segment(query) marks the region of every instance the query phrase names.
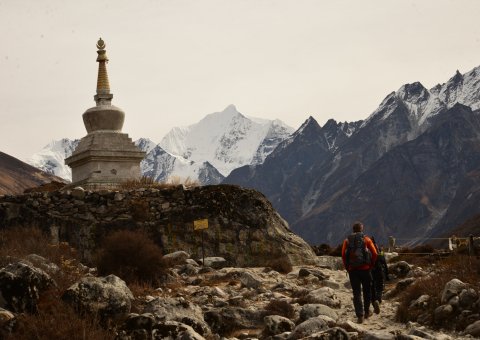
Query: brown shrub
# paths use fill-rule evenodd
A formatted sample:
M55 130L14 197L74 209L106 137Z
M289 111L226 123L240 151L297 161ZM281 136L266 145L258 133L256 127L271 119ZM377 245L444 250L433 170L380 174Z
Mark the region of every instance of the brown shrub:
M61 301L60 296L66 289L83 275L79 269L76 251L66 243L52 244L51 237L35 227L13 227L6 229L0 230L0 267L14 261L19 260L30 254L37 254L56 264L60 269L56 274L48 273L56 281L56 286L41 294L38 302L36 314L22 314L18 316L17 327L11 335L0 334L0 339L97 339L112 339L113 335L102 328L94 317L90 315L83 317L78 316L70 307Z
M408 287L399 295L400 303L398 307L396 317L400 322L415 321L419 314L425 312L425 310L421 311L416 311L409 308L410 303L422 295L426 294L430 296L431 300L426 311L431 314L433 314L434 309L441 305L440 297L446 283L455 278L459 279L464 282L469 284L476 290L480 290L480 260L475 257L459 254L455 254L445 258L436 257L436 269L433 275L418 279L415 283Z
M26 314L22 314L18 316L17 326L14 332L5 339L15 339L24 340L36 339L40 340L65 339L81 340L86 339L94 340L113 339L114 335L112 331L107 330L101 327L98 319L93 315L86 315L80 316L68 305L61 301L58 288L42 294L38 307L38 313L32 315Z
M158 283L164 274L165 270L161 249L151 240L145 232L140 230L135 231L121 230L112 233L106 237L103 241L94 257L95 263L101 275L115 274L124 280L128 283L139 282Z
M284 257L279 257L281 258L275 258L268 261L266 265L267 266L280 273L287 274L293 270L292 264L290 262L288 258Z
M79 258L77 252L66 243L53 244L51 241L51 236L43 232L37 227L22 227L11 227L6 229L0 230L0 267L5 265L13 261L21 259L30 254L36 254L41 256L60 266L64 260L76 261Z
M295 313L295 310L293 306L286 301L282 300L273 300L268 303L269 304L265 307L266 315L279 315L290 319L294 317Z

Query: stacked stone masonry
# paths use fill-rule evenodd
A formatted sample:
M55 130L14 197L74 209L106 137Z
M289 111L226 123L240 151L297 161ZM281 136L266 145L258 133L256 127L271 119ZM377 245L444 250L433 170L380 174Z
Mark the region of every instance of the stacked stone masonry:
M139 189L128 191L112 191L106 190L94 192L77 189L43 193L32 193L15 196L0 196L0 228L12 226L37 226L46 232L51 233L54 239L71 243L80 251L84 260L88 261L99 242L110 232L121 229L145 229L156 243L162 247L165 254L182 249L197 258L202 258L202 231L193 231L194 220L208 219L208 229L203 231L205 256L222 256L234 266L249 266L266 265L273 259L284 259L293 264L314 264L315 255L310 247L299 237L290 231L286 222L282 219L263 195L256 191L228 185L198 187L187 189L181 185L165 189Z

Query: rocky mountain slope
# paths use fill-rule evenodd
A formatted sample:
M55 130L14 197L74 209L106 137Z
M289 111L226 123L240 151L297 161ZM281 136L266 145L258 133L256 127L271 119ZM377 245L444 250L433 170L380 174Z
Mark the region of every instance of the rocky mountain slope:
M340 124L330 121L313 134L304 133L302 128L296 134L304 134L304 143L280 146L260 165L240 168L232 172L224 182L256 188L264 192L278 210L291 224L293 229L310 243L336 243L341 241L354 220L362 218L368 225L370 231L384 243L388 235L405 235L416 236L434 234L441 229L453 227L447 219L447 211L454 198L454 192L462 179L463 170L450 178L446 172L449 162L455 160L463 166L474 151L475 138L472 134L473 114L469 110L455 105L459 103L475 108L480 105L480 67L462 75L458 72L446 83L428 90L419 83L407 84L387 96L380 105L364 122L342 124L350 127L335 144L335 148L327 149L326 129L333 129L333 135L342 129ZM406 149L414 144L411 157L424 160L422 164L410 164L411 173L400 178L404 182L388 180L393 168L388 168L388 164L401 164L405 155L395 149L404 145ZM422 171L432 176L444 171L437 179L448 180L439 190L429 189L429 196L423 197L421 188L416 187L419 180L417 173ZM416 157L416 143L421 144L427 135L439 133L435 151ZM302 153L305 146L315 144L320 139L324 139L324 145L311 152L305 166L294 155ZM420 178L425 187L433 183L433 179ZM270 165L276 159L285 161L277 161L274 171ZM265 182L273 170L275 174L270 181ZM469 147L469 151L460 152L465 145ZM446 148L443 143L452 143L452 147ZM443 159L440 169L435 169ZM396 197L404 194L411 197ZM441 198L435 197L441 191ZM469 210L466 215L475 213Z
M44 172L0 151L0 195L9 194L21 194L26 189L39 186L40 185L54 181L62 181L62 179Z

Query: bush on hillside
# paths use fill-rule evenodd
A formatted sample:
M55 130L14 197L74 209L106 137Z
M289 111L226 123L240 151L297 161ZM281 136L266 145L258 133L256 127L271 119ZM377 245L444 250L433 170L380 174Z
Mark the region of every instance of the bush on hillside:
M427 312L431 315L433 321L433 313L435 309L441 305L441 295L446 283L455 278L459 279L465 283L470 284L476 291L480 290L480 260L475 257L459 254L444 258L437 258L435 274L420 278L415 282L404 290L399 297L400 304L399 304L396 315L397 320L401 322L416 321L419 314ZM426 310L416 311L409 308L411 302L419 298L422 295L429 295L431 299ZM452 322L452 327L455 325Z
M95 263L100 274L103 275L115 274L128 283L136 282L157 283L160 281L165 271L165 265L160 247L153 242L149 237L146 232L139 230L133 231L125 230L121 230L112 233L105 237L94 257Z

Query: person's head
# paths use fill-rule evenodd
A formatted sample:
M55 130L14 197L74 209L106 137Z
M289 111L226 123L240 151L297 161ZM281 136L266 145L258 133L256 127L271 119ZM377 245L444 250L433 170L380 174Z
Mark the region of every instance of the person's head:
M354 223L352 227L354 233L355 232L362 232L364 227L362 223L358 221Z

